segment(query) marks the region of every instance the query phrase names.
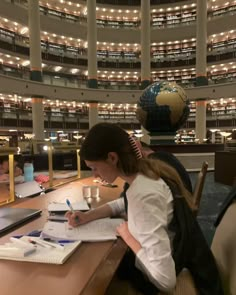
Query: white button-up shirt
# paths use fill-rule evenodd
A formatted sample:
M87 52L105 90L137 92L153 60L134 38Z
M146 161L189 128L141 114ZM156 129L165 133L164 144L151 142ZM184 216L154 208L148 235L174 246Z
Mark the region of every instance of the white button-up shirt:
M126 193L128 202L128 227L130 232L141 245L141 248L136 257L136 267L146 274L151 282L164 292L174 288L176 281L175 265L171 253L171 234L168 230L168 226L173 216L173 196L168 186L162 179L156 180L151 179L143 175L139 174L131 184ZM114 216L124 212L124 199L119 199L109 203L112 209Z

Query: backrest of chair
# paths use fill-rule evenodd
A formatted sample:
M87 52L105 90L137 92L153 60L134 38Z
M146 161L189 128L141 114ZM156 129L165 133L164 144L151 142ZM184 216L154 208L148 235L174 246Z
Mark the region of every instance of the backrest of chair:
M202 164L202 166L197 178L193 193L193 198L194 210L196 214L199 208L202 195L202 193L204 185L207 172L208 168L208 162L204 161Z
M198 290L197 290L193 279L191 274L187 269L183 269L179 275L177 277L176 285L175 289L171 292L165 293L167 292L160 292L157 294L162 295L199 295L199 294Z
M211 249L215 258L221 277L225 291L225 294L229 294L233 295L236 294L236 233L236 229L235 225L236 219L236 203L234 200L231 204L226 211L224 215L216 229L212 242Z

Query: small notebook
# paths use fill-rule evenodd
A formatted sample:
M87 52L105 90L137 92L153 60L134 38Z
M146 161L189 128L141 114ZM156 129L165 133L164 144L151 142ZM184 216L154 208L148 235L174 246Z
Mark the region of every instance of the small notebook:
M58 213L65 213L65 212L70 210L70 209L66 203L57 203L53 202L48 205L48 210L49 212ZM74 210L77 211L77 210L82 211L88 211L90 209L86 201L84 199L83 201L72 203L71 204Z
M124 220L119 218L104 218L102 219L98 219L74 228L69 226L67 222L62 223L50 221L46 222L41 234L42 238L49 238L53 240L69 240L74 241L78 240L90 242L97 241L102 241L113 240L117 239L116 229L120 224L124 222Z
M9 252L7 251L1 251L1 245L0 248L0 259L9 260L19 261L34 262L38 263L55 264L63 264L73 253L78 247L81 243L81 241L75 241L77 242L69 243L64 245L64 249L49 248L45 248L41 246L37 246L35 251L32 254L25 256L20 257L17 251L14 255L14 251L9 250ZM24 236L20 239L25 240L29 239L29 237L25 236ZM40 240L40 238L33 237L35 241Z

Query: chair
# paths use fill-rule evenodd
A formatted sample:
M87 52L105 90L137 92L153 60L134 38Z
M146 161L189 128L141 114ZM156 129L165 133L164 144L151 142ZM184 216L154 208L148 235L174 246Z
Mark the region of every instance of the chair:
M164 292L160 292L159 295L199 295L199 293L196 288L192 277L189 271L187 270L182 270L180 274L179 274L177 278L176 285L175 289L171 292L166 293Z
M175 289L171 292L159 292L158 295L199 295L199 293L195 287L195 285L192 277L189 271L187 270L182 270L180 274L178 275ZM115 275L105 294L106 295L116 295L120 294L137 295L141 295L144 294L138 291L126 280L122 280L120 279Z
M202 164L202 166L197 178L195 186L193 192L193 211L196 216L197 214L200 206L201 196L202 198L202 193L206 176L208 168L208 162L204 161Z
M232 295L236 294L236 233L236 229L235 225L236 219L236 201L232 199L232 202L225 212L219 224L216 229L213 239L212 243L211 248L217 264L224 288L225 294Z

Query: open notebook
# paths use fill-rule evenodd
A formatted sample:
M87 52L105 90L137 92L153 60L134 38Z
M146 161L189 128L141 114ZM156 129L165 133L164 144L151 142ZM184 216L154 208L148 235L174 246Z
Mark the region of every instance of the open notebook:
M65 244L63 248L59 249L51 247L46 248L40 245L36 246L35 251L34 251L29 255L24 255L24 252L22 252L19 246L19 252L18 249L12 248L14 247L13 243L8 243L4 245L0 245L0 259L20 261L33 262L39 263L56 264L63 264L73 253L78 247L81 243L81 241L76 241L76 242ZM30 238L26 236L22 236L21 240L26 241ZM40 240L41 239L37 237L33 237L34 241Z
M99 241L116 240L116 229L120 224L124 222L124 220L119 218L104 218L96 220L90 222L79 226L75 228L69 226L67 222L62 223L50 221L46 222L41 234L42 238L49 238L53 240L69 240L74 241L78 240L91 242L95 241Z

